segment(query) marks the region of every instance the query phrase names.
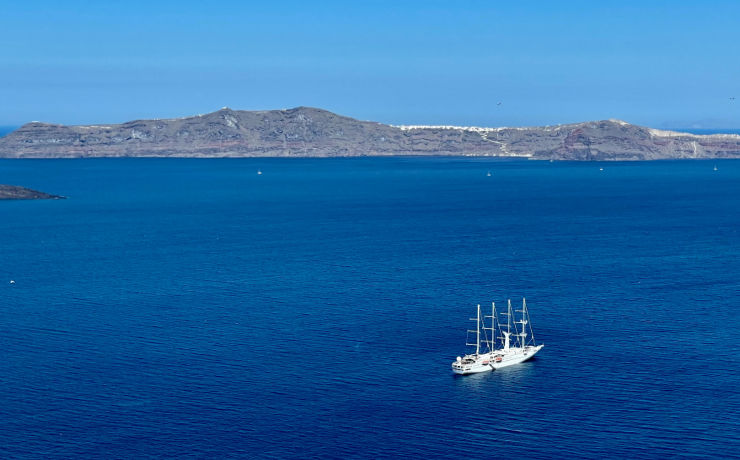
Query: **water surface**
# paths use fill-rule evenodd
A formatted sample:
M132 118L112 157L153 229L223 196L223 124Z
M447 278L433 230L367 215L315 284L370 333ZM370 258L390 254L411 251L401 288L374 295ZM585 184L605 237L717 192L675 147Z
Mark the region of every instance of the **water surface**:
M133 159L0 161L0 180L70 197L66 200L0 202L0 456L7 457L357 457L405 456L458 458L475 452L537 458L632 458L729 456L738 453L739 376L740 162L558 163L443 158L283 159L201 160ZM536 339L547 345L534 361L488 374L459 378L452 376L449 363L465 350L465 330L477 304L527 296Z

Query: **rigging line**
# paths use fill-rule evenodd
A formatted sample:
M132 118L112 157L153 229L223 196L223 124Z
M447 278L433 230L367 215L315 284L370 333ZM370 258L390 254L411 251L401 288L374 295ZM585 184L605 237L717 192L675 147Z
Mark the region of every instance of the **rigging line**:
M503 336L502 325L500 321L497 321L497 326L500 339L501 338L503 338Z
M490 352L491 349L490 342L488 339L487 333L486 331L485 324L484 322L482 329L483 329L484 337L484 341L486 342ZM493 331L492 332L493 334Z
M531 339L533 345L536 345L535 339L531 322L529 319L529 314L527 311L527 318L530 329Z

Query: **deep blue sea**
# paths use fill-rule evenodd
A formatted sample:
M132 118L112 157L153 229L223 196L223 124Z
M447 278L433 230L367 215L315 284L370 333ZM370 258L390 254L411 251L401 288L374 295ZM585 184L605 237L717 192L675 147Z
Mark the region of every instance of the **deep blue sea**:
M18 128L17 127L9 126L0 126L0 137L2 137L8 134L14 130Z
M513 457L528 459L565 458L698 458L738 456L740 442L740 161L676 161L617 163L538 162L459 158L369 158L361 159L199 159L1 160L0 181L67 196L66 200L0 202L0 458L364 458L397 457L434 458ZM466 378L452 376L449 363L465 350L466 330L477 303L517 301L526 295L536 339L547 344L532 362Z

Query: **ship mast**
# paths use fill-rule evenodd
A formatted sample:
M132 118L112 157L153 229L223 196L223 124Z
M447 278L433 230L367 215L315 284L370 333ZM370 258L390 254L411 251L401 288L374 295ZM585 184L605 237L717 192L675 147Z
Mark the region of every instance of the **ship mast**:
M480 350L480 304L477 305L477 306L476 331L476 355L478 355Z
M520 344L521 348L524 349L526 345L526 336L528 335L526 331L526 326L528 323L528 317L526 305L526 300L527 299L523 298L523 304L521 312L522 314L520 321L514 322L517 324L521 324L521 329L519 334L516 334L519 336Z
M472 321L476 321L476 331L470 330L467 331L468 335L467 336L468 338L470 333L475 332L476 336L476 340L475 344L467 342L469 341L466 338L466 345L471 346L475 345L476 349L476 355L478 355L480 351L480 318L481 320L480 304L477 304L477 314L476 318L468 318Z
M510 338L511 334L510 330L511 326L511 316L512 312L511 307L511 301L512 300L508 299L507 316L507 332L503 334L505 335L504 350L506 352L508 352L510 347Z
M510 318L511 320L511 302L509 298L508 300L507 319L507 337L509 333L510 335L510 329L511 323Z
M496 315L495 302L492 302L491 328L491 339L492 343L489 347L489 349L492 353L495 350L496 346L495 330L496 320Z
M484 342L487 346L489 352L493 352L495 350L496 342L496 315L495 302L492 302L492 308L490 316L482 315L481 320L482 324L482 328L484 335ZM491 317L490 327L486 327L486 319ZM487 332L490 331L490 338Z

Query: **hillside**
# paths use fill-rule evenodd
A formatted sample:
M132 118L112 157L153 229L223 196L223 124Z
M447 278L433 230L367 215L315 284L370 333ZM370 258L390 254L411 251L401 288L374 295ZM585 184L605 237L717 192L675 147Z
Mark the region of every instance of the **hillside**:
M441 126L394 126L350 118L315 108L299 107L290 110L238 111L225 108L209 114L173 119L140 120L110 125L70 126L35 122L29 123L0 139L0 158L151 157L328 157L351 156L428 155L498 156L561 160L644 160L686 158L740 158L740 136L728 134L714 135L698 135L650 129L615 120L608 120L540 127L510 128L488 128Z

